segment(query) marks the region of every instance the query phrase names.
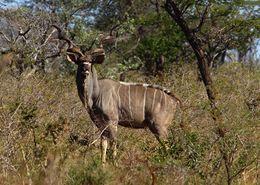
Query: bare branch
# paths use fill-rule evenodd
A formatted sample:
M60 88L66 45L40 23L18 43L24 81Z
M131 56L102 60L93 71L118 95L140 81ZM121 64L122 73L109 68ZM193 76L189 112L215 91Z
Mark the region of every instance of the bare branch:
M88 4L84 4L80 6L74 10L70 13L70 17L71 17L77 13L79 11L88 7L90 5Z
M94 45L96 41L96 40L97 39L93 40L89 47L88 46L87 51L90 51Z
M28 27L26 31L23 32L21 28L20 30L14 41L15 44L20 36L25 40L27 39L26 36L26 35L30 30L32 28Z
M209 8L211 5L211 3L208 3L205 8L202 14L201 13L200 21L198 25L193 31L193 32L197 32L201 30L201 28L203 25L207 16Z
M157 14L160 14L160 7L161 7L158 1L159 0L156 0L154 3L153 0L150 0L150 3L155 6Z
M46 56L45 59L54 58L59 57L61 55L61 51L58 52L52 55Z
M231 176L231 179L233 179L240 174L249 166L254 163L257 159L258 158L255 158L249 162L243 167Z
M56 30L52 30L52 31L47 37L41 46L41 47L45 46L51 37L52 35L55 31Z
M140 42L140 37L139 37L136 43L132 48L125 52L125 54L129 54L130 53L137 48Z
M186 7L181 8L181 16L186 13L187 9L193 4L191 3L190 3L185 6Z
M22 102L20 103L19 104L12 115L11 118L12 119L15 115L21 106L22 104Z
M101 137L104 132L110 125L109 123L100 133L97 138L92 141L88 146L90 146L96 143Z
M4 38L9 42L11 42L11 40L1 31L0 30L0 34L3 35Z
M20 36L24 36L29 32L31 28L29 26L28 29L24 32L23 33L21 29L19 33Z
M113 31L117 30L115 29L122 25L122 23L120 23L115 25L110 29L110 36L113 36Z
M50 25L57 29L58 33L58 39L61 40L65 40L67 42L68 46L68 48L72 48L70 47L74 46L73 42L65 36L65 35L60 28L61 27L57 27L59 26L52 24L54 25Z

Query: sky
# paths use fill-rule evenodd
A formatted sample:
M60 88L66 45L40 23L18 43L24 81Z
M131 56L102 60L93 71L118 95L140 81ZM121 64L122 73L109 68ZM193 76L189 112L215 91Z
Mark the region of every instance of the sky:
M0 0L0 4L2 4L2 3L8 6L5 6L9 8L10 7L14 8L18 7L27 0L16 0L11 3L5 3L4 0Z

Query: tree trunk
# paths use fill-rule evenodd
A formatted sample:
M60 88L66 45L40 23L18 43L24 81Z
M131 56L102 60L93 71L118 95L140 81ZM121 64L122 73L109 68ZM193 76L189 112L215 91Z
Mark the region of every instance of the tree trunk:
M245 52L238 51L238 60L239 62L244 63L245 61L245 54L246 56Z
M225 63L226 53L227 53L227 49L225 49L223 53L221 55L219 63L219 66L224 64Z
M169 14L175 21L178 24L185 35L195 54L198 62L198 67L204 84L206 88L208 98L215 113L216 107L216 94L213 85L210 73L208 64L209 62L205 53L205 51L203 51L202 47L197 38L194 34L189 28L186 22L183 18L181 13L176 4L171 0L167 0L165 4L165 8L166 10Z
M163 55L161 55L156 59L155 64L156 64L155 67L155 76L159 75L157 76L161 77L163 76L163 74L165 60Z

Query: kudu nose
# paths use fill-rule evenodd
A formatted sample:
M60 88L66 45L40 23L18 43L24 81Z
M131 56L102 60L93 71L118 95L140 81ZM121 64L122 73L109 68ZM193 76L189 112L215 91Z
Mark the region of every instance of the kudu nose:
M89 75L90 72L89 71L91 67L91 64L88 62L84 62L83 65L83 71L82 71L84 74Z

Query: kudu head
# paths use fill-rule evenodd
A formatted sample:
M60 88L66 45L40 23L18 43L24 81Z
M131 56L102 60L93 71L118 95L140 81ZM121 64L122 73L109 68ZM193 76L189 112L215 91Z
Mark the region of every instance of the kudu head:
M105 51L102 46L102 37L98 48L92 49L91 50L92 45L89 49L85 54L77 47L73 44L71 40L66 37L65 34L63 34L61 30L58 26L54 25L51 26L55 27L58 31L58 38L67 42L68 44L68 48L66 53L67 57L67 60L77 65L78 65L78 69L82 74L87 76L92 70L93 63L94 64L100 64L104 62L105 56ZM94 43L93 41L92 46Z
M74 47L72 48L68 48L67 51L67 60L78 65L78 69L82 74L87 76L91 71L92 73L92 66L95 64L102 64L105 58L105 52L103 48L96 48L90 51L86 52L86 54L83 54L79 48Z

